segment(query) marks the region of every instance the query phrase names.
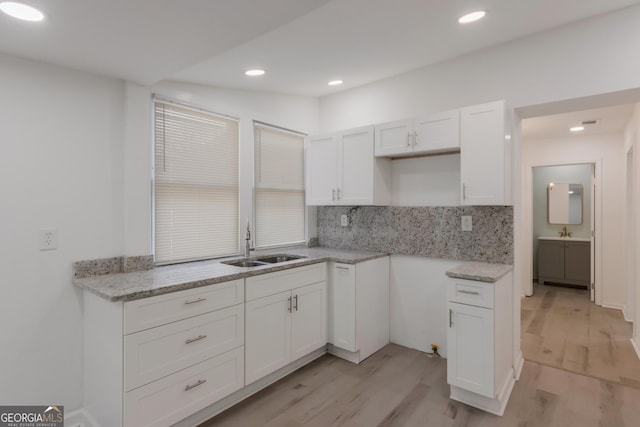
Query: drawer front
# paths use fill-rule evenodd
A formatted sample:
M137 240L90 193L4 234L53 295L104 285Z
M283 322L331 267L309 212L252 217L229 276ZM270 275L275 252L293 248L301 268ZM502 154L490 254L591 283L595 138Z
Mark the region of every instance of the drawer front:
M326 263L319 263L266 274L257 276L250 277L246 279L246 297L247 301L291 290L296 287L304 286L326 280Z
M244 302L244 280L241 279L214 285L156 296L124 303L124 333L128 334L184 319L222 308L238 304Z
M244 347L240 347L137 389L126 393L124 399L124 427L164 427L172 425L181 420L238 390L244 386Z
M128 391L225 352L244 344L244 304L235 306L205 314L174 323L128 335L124 339L124 376L125 391Z
M494 283L489 283L469 280L449 278L448 295L448 300L451 302L456 302L469 305L487 308L494 308Z

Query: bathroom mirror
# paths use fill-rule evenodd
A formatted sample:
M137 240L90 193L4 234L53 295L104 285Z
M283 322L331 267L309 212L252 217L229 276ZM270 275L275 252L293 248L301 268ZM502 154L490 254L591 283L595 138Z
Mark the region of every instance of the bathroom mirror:
M574 183L556 183L550 182L547 188L548 196L548 223L553 224L570 225L581 224L583 219L583 185Z

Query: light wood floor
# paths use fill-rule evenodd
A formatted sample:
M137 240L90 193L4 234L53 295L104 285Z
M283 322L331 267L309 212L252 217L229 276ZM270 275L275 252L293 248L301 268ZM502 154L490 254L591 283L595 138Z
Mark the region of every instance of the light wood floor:
M618 310L600 307L590 302L588 290L549 285L542 285L535 283L534 288L534 296L522 299L521 324L521 344L524 357L527 360L618 383L640 388L640 362L630 342L632 331L632 324L624 320L622 313Z
M640 419L640 389L629 387L579 375L526 361L521 380L517 382L504 417L497 417L449 399L449 387L446 382L446 360L431 358L424 353L390 344L359 365L326 355L205 423L199 427L256 427L260 426L287 427L309 426L316 427L346 426L353 427L393 426L448 427L456 426L491 427L543 427L637 426Z

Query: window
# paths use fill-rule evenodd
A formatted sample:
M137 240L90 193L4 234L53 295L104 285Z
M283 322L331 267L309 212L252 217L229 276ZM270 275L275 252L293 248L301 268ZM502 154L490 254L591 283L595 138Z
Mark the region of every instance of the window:
M255 243L256 247L262 247L304 242L305 238L304 162L304 139L302 135L255 123L254 130L255 141L254 150L254 185L255 191L254 195Z
M239 223L238 124L236 120L167 102L156 101L154 111L155 158L155 263L167 263L209 258L239 253L238 229Z

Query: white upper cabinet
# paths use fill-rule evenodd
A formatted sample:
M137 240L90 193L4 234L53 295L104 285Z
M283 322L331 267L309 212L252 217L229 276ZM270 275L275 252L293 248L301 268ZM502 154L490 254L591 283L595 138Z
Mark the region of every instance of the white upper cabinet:
M427 115L416 119L391 122L375 126L375 157L401 157L425 154L436 154L446 152L454 152L460 150L459 127L459 109Z
M389 178L390 164L388 159L375 159L374 154L374 134L372 126L348 130L335 134L311 137L306 140L306 169L307 173L306 194L307 205L384 205L389 204Z
M512 204L512 154L510 134L504 100L485 104L462 108L460 114L461 164L461 192L463 205L500 205L504 206Z

